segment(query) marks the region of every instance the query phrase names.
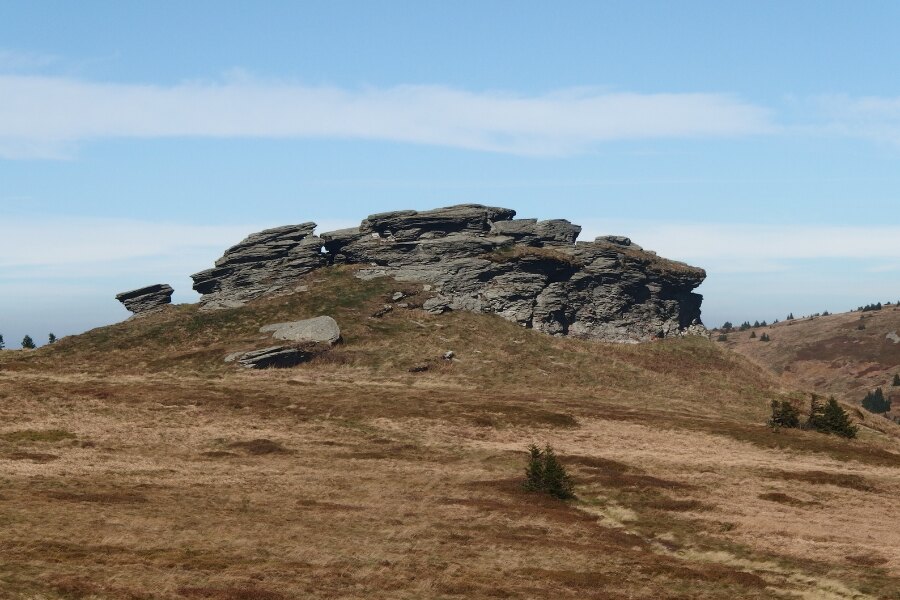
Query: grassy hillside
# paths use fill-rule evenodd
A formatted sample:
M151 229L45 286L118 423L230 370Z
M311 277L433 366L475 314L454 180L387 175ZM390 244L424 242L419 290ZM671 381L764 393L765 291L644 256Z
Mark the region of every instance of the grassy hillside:
M491 316L456 312L434 317L414 308L428 296L417 287L388 280L359 281L343 268L311 274L306 293L264 300L240 309L207 313L188 305L74 336L35 352L0 352L0 524L0 598L207 598L221 600L274 600L310 598L896 598L899 587L900 447L894 437L872 433L852 441L802 431L773 432L764 426L770 400L800 396L790 385L737 354L700 337L624 347L544 336ZM247 371L222 361L229 352L272 345L259 326L321 314L332 314L342 326L344 343L308 364L285 370ZM521 490L527 444L553 444L575 480L577 499L565 503ZM372 317L399 289L413 307Z
M889 305L878 311L845 313L783 322L769 327L730 334L725 346L774 371L786 385L835 395L841 400L858 407L866 393L877 387L882 387L887 395L896 395L891 416L900 416L900 388L892 385L895 374L900 373L900 307ZM765 332L771 338L771 342L761 342L759 338ZM890 427L890 431L896 434L900 430ZM751 331L755 331L757 337L751 338Z

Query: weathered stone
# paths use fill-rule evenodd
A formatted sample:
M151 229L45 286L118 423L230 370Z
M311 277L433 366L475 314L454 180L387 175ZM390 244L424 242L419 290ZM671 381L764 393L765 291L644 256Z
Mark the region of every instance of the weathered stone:
M238 307L252 299L265 295L292 292L296 286L296 278L328 262L322 251L322 239L312 235L316 225L310 222L301 224L270 229L251 235L225 252L213 268L192 275L194 282L193 289L204 295L200 305L206 309Z
M158 310L171 303L171 297L174 291L172 287L167 284L157 284L118 294L115 298L122 303L127 309L136 315Z
M267 325L260 328L260 333L272 333L273 338L285 341L316 344L321 343L331 345L338 342L341 337L341 331L336 321L331 316L320 316L314 318L290 322L279 323Z
M632 241L629 237L617 235L608 235L595 238L595 242L604 242L627 247L632 247L636 249L641 249L640 246L634 245Z
M436 296L427 300L423 304L423 310L432 314L441 314L449 310L451 301L448 299L440 296Z
M314 354L310 351L290 346L274 346L266 348L242 353L236 360L241 366L254 369L275 368L289 368L310 360Z
M565 246L574 244L581 231L581 227L563 219L540 221L533 219L513 219L515 220L493 222L491 228L491 234L512 238L515 242L531 246L546 246L561 245Z
M482 234L489 231L492 222L512 219L515 214L514 210L496 207L489 207L477 204L465 204L422 212L406 210L371 215L360 224L360 233L377 233L381 236L394 238L399 241L417 240L427 233L433 236L461 232L473 234Z
M706 278L704 270L667 260L642 249L623 236L603 236L592 242L575 242L582 228L565 220L513 219L515 210L469 204L427 211L399 211L370 215L359 226L314 236L312 223L264 231L253 235L225 253L214 268L194 275L196 289L205 295L201 303L208 308L234 306L261 295L294 291L300 275L328 264L344 263L361 265L356 275L363 279L391 277L402 283L414 283L434 295L423 302L422 308L435 315L452 309L491 313L545 333L621 342L634 342L701 331L700 312L701 296L692 292Z
M389 304L384 304L381 309L377 310L372 314L372 318L380 318L389 313L393 311L393 305Z

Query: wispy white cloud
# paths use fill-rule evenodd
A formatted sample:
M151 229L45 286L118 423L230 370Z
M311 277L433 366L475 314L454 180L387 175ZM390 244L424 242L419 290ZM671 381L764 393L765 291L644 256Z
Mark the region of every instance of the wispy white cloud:
M0 49L0 72L34 71L54 64L58 62L58 57L54 55L20 51L5 49Z
M854 96L838 94L815 97L812 101L811 113L816 122L808 128L821 133L865 139L894 144L900 144L900 97Z
M900 261L900 226L876 226L778 225L714 223L651 223L639 221L593 221L586 224L582 239L593 239L593 236L614 233L628 235L636 242L667 257L693 262L700 266L713 267L720 272L767 272L787 270L792 262L803 260L830 259Z
M170 254L175 256L209 248L222 249L237 242L256 228L252 226L211 226L148 222L136 220L80 217L8 216L3 218L4 234L0 238L0 268L7 269L13 268L58 267L65 271L69 266L121 261Z
M105 278L129 276L142 269L151 272L164 271L182 275L210 267L225 249L237 243L249 234L280 223L219 226L156 222L127 219L84 217L4 216L4 234L0 238L0 265L4 279L31 280L54 280L78 278ZM338 220L326 220L319 223L318 232L343 228L353 224Z
M574 89L529 96L498 92L474 92L438 86L409 85L386 88L346 89L254 80L240 74L222 82L192 82L169 86L101 83L59 77L0 75L0 155L9 158L60 158L77 142L107 138L211 137L218 138L287 138L322 137L383 140L532 155L551 155L582 151L596 144L615 140L753 135L775 130L767 110L729 95L696 93L672 94L612 93L590 89Z

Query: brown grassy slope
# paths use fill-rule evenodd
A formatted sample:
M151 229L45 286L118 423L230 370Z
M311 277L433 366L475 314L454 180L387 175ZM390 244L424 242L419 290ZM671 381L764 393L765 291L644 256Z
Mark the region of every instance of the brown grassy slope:
M847 313L783 322L770 327L756 329L757 338L751 340L749 331L731 333L725 346L776 372L788 386L817 390L824 394L833 394L843 401L858 406L868 391L881 386L887 394L897 394L893 415L900 415L900 389L892 386L893 376L900 372L900 344L887 337L891 332L900 335L900 307L888 306L880 311ZM768 343L758 341L764 331L772 338Z
M309 293L259 302L244 309L201 314L191 305L69 338L38 352L0 354L0 558L0 598L192 598L281 600L287 598L748 598L895 598L900 585L900 540L897 535L900 455L890 439L843 440L805 432L773 433L763 426L769 400L790 393L762 369L700 338L623 347L546 337L493 317L459 313L434 317L412 308L369 318L401 284L388 281L361 282L336 269L309 277ZM321 359L294 369L248 372L221 362L229 351L272 344L256 331L264 323L328 313L342 324L345 342ZM526 443L553 443L576 478L578 500L565 504L522 492L519 486ZM458 354L452 363L438 358L449 349Z

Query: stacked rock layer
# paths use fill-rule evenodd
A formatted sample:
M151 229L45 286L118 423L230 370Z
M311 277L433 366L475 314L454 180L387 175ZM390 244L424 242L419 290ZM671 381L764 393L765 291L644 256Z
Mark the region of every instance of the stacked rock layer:
M122 293L116 295L116 299L120 301L127 309L136 315L150 312L158 310L171 303L171 297L174 291L172 287L167 284L156 284Z
M260 296L296 291L303 274L335 264L359 264L358 278L393 277L399 281L425 284L435 294L423 306L428 311L463 310L496 314L541 332L620 342L635 342L702 330L700 311L702 297L692 291L706 278L704 270L658 257L620 236L601 237L591 242L575 242L582 228L565 220L514 219L515 210L471 204L426 211L398 211L368 216L359 227L314 235L314 222L257 232L225 252L213 268L193 275L195 290L203 294L202 304L208 309L239 306Z

